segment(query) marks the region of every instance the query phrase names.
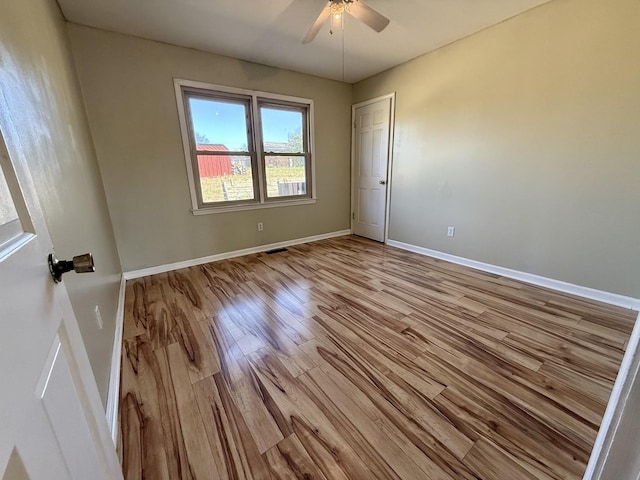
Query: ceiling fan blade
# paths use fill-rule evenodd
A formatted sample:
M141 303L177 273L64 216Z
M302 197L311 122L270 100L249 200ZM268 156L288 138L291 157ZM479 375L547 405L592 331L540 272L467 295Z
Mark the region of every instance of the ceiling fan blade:
M351 15L365 24L377 32L380 32L389 24L390 20L366 4L361 0L356 0L349 4L349 8L347 10Z
M330 16L330 10L331 4L330 1L320 13L315 21L307 33L302 42L304 44L311 42L315 37L324 23L325 23Z

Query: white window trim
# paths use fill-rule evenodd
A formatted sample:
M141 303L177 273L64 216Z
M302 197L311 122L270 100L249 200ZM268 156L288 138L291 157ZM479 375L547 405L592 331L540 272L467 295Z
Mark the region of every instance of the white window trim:
M183 148L191 199L191 212L195 215L200 215L249 210L312 204L317 202L315 159L314 100L268 92L258 91L182 79L174 78L174 84ZM196 190L196 180L197 176L193 169L191 149L188 133L189 129L185 109L183 102L182 87L189 87L233 94L247 95L252 97L252 104L255 114L258 115L258 98L264 98L308 105L309 109L309 132L308 136L309 140L311 191L311 196L304 198L296 198L288 200L266 200L263 185L262 145L256 138L257 133L255 128L252 129L254 143L258 160L259 195L256 203L214 206L199 206Z

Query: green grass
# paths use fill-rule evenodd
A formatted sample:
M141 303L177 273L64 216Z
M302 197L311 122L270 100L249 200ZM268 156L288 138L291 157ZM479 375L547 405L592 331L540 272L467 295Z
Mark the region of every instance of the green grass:
M252 198L252 178L250 173L240 175L233 175L220 177L200 178L203 198L204 203L225 201L222 183L226 182L227 188L230 195L229 200L243 200ZM305 171L304 167L267 167L267 196L274 197L278 195L278 181L283 182L303 182L305 178Z

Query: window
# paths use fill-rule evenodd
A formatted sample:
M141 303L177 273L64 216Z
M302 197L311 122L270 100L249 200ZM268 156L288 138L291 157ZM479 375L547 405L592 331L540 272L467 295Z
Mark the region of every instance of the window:
M313 162L311 133L313 105L311 100L199 83L183 80L175 80L176 92L194 214L269 207L316 202L313 185Z

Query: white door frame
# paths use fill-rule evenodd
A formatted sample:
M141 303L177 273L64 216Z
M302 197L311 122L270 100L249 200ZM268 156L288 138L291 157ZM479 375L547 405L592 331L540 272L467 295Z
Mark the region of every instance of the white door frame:
M352 213L355 205L355 185L354 178L356 142L355 133L354 135L356 125L355 115L356 109L387 99L391 100L390 115L388 154L387 171L387 193L385 197L385 222L383 243L386 243L389 237L388 233L389 227L391 193L392 179L392 169L394 153L395 110L396 92L394 92L361 102L352 105L351 128L351 188L350 227L353 233L353 217Z

